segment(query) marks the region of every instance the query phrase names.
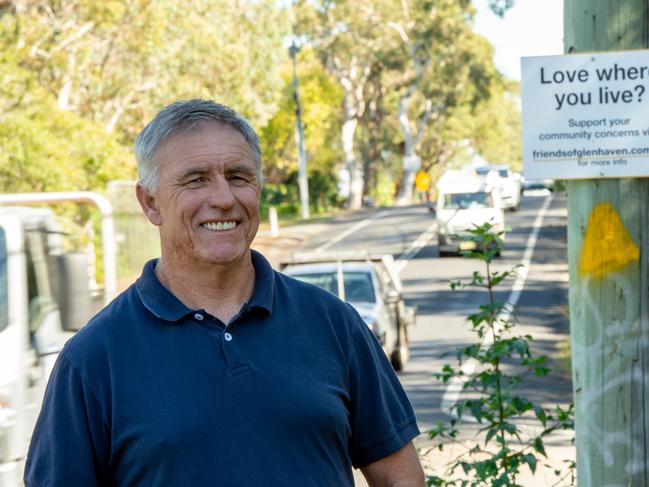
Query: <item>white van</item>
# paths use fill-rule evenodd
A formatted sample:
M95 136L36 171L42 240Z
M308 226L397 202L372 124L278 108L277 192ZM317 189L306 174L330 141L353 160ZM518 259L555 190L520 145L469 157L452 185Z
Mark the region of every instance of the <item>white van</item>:
M475 248L475 242L467 239L469 230L487 223L492 223L495 234L505 230L505 218L499 191L490 185L482 178L477 177L474 173L466 171L451 171L446 172L438 183L438 197L434 211L438 226L438 246L440 255L451 253L456 253L462 250L470 250Z
M107 200L93 192L0 195L0 487L21 487L23 470L29 442L39 411L46 384L55 361L64 344L97 311L115 295L114 237L112 229L112 211ZM31 204L38 202L81 202L101 205L104 267L104 289L93 289L94 276L90 275L92 258L84 252L64 251L62 236L55 213L51 209L2 205L24 202Z

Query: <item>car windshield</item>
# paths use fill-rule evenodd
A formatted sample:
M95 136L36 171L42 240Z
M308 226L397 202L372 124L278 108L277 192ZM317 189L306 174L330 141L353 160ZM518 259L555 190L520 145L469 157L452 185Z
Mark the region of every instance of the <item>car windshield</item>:
M376 299L370 273L358 271L344 271L343 277L345 288L345 300L351 302L368 302L373 303ZM318 286L338 296L337 272L327 272L303 274L293 274L292 276L298 279Z
M486 192L472 192L468 193L452 193L444 195L444 209L456 209L489 208L493 207L493 205L490 194Z
M497 173L500 177L504 178L508 178L509 177L508 170L507 168L502 168L497 170L489 167L478 167L480 168L476 168L476 173L480 176L485 176L489 174L489 172L493 171Z

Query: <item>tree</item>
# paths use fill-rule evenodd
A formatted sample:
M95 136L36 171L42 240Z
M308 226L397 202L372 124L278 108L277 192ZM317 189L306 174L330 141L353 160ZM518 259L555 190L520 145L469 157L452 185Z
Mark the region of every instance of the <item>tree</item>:
M335 199L335 185L322 185L325 180L335 181L337 164L343 158L338 137L340 132L340 105L342 97L342 90L335 80L324 69L313 50L308 46L304 46L298 54L297 66L303 110L302 117L305 128L306 149L308 162L307 166L310 183L309 188L312 203L320 201L319 206L326 206L323 202ZM294 128L295 116L295 103L291 81L292 75L290 67L287 63L283 72L282 91L277 110L266 126L260 132L266 181L273 185L280 185L292 180L297 170L297 153Z
M491 96L487 99L480 102L474 111L471 141L477 152L483 156L487 161L505 163L510 164L514 170L522 171L521 121L518 98L518 87L512 83L497 84L492 90Z
M435 2L403 0L401 14L388 22L400 42L394 44L394 52L387 54L392 59L391 68L402 75L396 82L395 89L399 94L397 115L403 138L403 176L396 202L403 204L411 201L415 174L421 165L420 149L426 144L430 145L436 137L439 141L437 157L429 161L438 161L450 143L464 142L472 136L471 129L449 140L448 131L442 141L438 135L444 132L451 116L463 113L473 117L476 108L482 101L491 98L494 85L501 83L501 77L493 64L493 52L491 46L481 37L472 31L472 17L474 12L469 2L448 0Z
M13 0L0 6L0 116L19 133L32 133L32 150L22 150L7 137L0 147L7 160L21 160L23 165L11 167L11 172L26 171L34 178L38 178L41 153L64 154L63 140L78 147L67 149L71 159L59 167L69 173L84 172L84 161L94 157L110 168L111 164L100 157L108 145L121 152L132 143L134 136L161 106L176 99L200 96L221 99L247 115L256 126L264 126L276 111L282 62L286 55L281 43L288 27L281 10L273 0L201 0L192 3L191 8L171 0L109 0L98 2L91 0ZM82 182L72 176L60 180L61 184L79 184L88 190L87 184L102 184L103 178L91 178ZM133 164L131 159L119 171L109 171L113 177L133 177ZM43 179L32 187L58 189L53 180ZM102 128L106 136L98 136L98 127ZM80 154L82 146L89 152ZM125 161L120 155L115 161ZM36 140L41 149L35 150ZM99 145L92 148L91 140Z
M171 0L110 0L99 2L91 0L62 0L55 2L38 0L28 2L14 1L12 11L3 15L2 47L16 53L15 61L18 66L34 73L36 82L56 98L60 109L72 111L103 124L107 132L116 131L129 140L141 127L141 119L148 119L162 105L173 99L201 96L225 99L260 125L265 124L275 110L277 84L279 80L279 59L285 55L281 43L288 26L280 10L272 0L249 1L201 0L192 3L190 8Z
M341 139L345 165L350 175L350 191L348 206L353 209L360 208L364 186L362 166L356 155L355 142L356 130L366 108L365 90L381 37L383 27L380 14L381 2L362 0L353 1L347 0L312 2L301 0L296 5L298 16L296 33L307 37L318 53L324 66L338 81L343 90Z
M323 63L344 88L342 139L345 160L352 176L351 208L360 206L361 187L359 181L364 174L365 194L372 183L373 173L397 152L402 154L402 173L398 202L406 203L411 200L414 177L423 160L424 170L435 164L444 164L481 134L490 136L498 134L470 119L490 105L486 101L495 97L502 100L504 82L493 64L493 50L485 39L472 32L473 9L468 1L445 0L434 2L423 0L402 0L398 2L385 0L381 1L348 3L344 1L313 2L299 1L299 33L304 35L319 53ZM498 117L499 123L515 122L517 116L508 114ZM511 103L505 106L507 111L518 109ZM359 164L357 151L363 156L363 164ZM464 124L452 123L463 119ZM457 130L447 130L452 125Z
M0 117L0 192L88 190L104 187L109 180L134 176L132 157L127 150L106 134L101 125L83 119L76 114L58 110L55 100L45 97L33 99L33 104L12 112L11 117Z

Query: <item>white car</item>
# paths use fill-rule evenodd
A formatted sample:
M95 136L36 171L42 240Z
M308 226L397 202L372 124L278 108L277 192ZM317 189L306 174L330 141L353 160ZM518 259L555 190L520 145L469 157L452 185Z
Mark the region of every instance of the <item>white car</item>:
M405 305L400 292L401 286L398 276L391 267L392 255L374 258L326 260L308 259L282 264L282 272L292 277L318 286L348 302L355 308L378 339L396 371L402 371L409 358L408 327L415 322L415 309Z
M488 183L484 178L479 178L462 172L450 171L446 172L438 183L438 197L434 212L438 228L438 247L440 256L465 250L475 249L476 243L469 238L469 230L487 223L491 223L494 233L504 232L505 228L505 218L501 203L500 191ZM504 240L504 234L500 237Z
M522 187L520 175L512 173L508 165L501 164L496 165L489 165L481 166L476 168L476 173L480 176L484 177L487 181L499 190L503 208L515 211L519 209L522 190Z

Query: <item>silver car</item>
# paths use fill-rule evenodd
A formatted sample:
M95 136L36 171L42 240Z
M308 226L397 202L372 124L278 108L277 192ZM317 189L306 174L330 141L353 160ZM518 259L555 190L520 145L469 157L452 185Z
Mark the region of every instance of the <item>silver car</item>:
M282 264L282 272L297 279L319 286L351 304L357 311L378 339L396 371L401 371L409 359L408 326L415 323L415 309L405 305L401 293L401 283L393 265L392 256L361 259L341 259L333 260L303 259Z

